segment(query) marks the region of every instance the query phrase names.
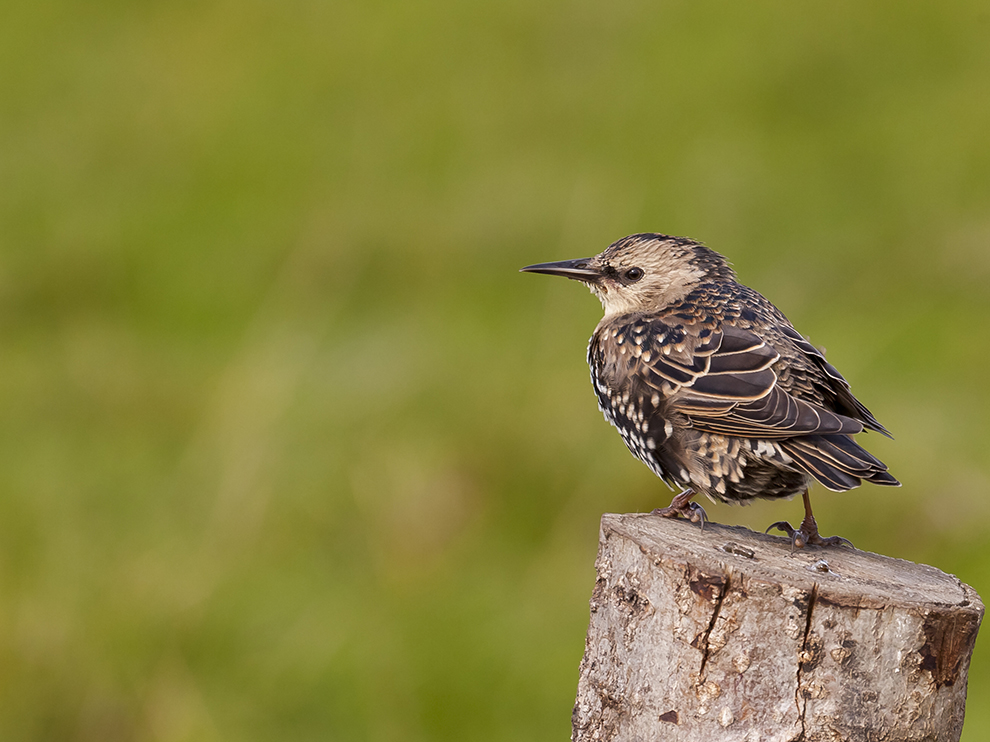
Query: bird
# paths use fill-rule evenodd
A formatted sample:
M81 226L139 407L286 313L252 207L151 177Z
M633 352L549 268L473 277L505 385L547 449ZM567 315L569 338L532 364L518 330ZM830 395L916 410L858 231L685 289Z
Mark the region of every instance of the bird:
M809 487L816 481L831 491L849 491L865 481L880 485L900 486L885 464L855 441L853 435L870 430L890 437L890 433L852 393L849 383L767 298L739 282L727 258L693 239L656 233L640 233L621 238L595 257L529 265L520 272L556 275L585 283L600 300L605 311L588 344L587 357L600 410L621 435L628 449L676 492L669 506L652 511L660 516L687 518L703 527L708 515L692 498L701 493L716 502L745 503L756 498L791 499L801 493L806 517L796 529L784 520L769 525L790 537L791 549L852 543L839 536L822 537L812 510Z

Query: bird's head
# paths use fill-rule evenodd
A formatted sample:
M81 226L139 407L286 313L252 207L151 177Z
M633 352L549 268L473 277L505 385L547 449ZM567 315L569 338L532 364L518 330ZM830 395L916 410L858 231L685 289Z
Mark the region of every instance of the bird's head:
M597 256L590 258L538 264L525 267L521 271L562 276L584 282L601 301L606 315L611 316L652 311L672 304L686 296L696 285L713 280L734 280L734 273L723 256L690 239L650 233L632 235L616 241Z

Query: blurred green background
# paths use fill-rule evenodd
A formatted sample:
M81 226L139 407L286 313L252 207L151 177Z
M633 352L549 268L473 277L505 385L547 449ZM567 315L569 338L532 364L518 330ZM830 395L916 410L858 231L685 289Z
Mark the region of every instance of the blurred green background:
M587 256L637 230L690 235L729 255L743 280L771 297L844 374L897 440L867 440L905 486L814 494L822 532L846 535L861 548L936 565L990 595L987 339L990 298L990 6L979 0L800 3L618 0L358 2L26 2L6 9L0 32L0 728L2 740L566 740L589 609L599 514L665 506L671 493L631 456L597 410L583 355L601 308L577 283L516 273L526 263ZM984 636L973 659L966 741L990 737L990 645ZM801 513L797 502L707 507L713 520L758 527Z

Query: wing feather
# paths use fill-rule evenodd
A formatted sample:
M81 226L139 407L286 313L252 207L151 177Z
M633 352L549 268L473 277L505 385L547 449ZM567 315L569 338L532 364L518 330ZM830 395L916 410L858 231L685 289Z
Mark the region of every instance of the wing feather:
M776 349L752 332L728 325L710 333L702 342L691 342L701 328L695 325L680 325L674 330L658 319L652 322L643 347L651 351L643 369L648 385L664 391L674 408L687 415L693 427L701 431L731 436L779 439L812 434L857 433L864 428L859 421L794 396L781 388L773 366L781 356ZM676 343L668 342L671 337L678 339Z
M890 438L889 432L857 398L852 394L850 385L837 369L826 360L825 356L795 329L789 325L783 324L777 327L798 349L823 371L831 382L828 386L823 387L822 391L832 400L836 409L845 415L861 421L865 428L878 432Z

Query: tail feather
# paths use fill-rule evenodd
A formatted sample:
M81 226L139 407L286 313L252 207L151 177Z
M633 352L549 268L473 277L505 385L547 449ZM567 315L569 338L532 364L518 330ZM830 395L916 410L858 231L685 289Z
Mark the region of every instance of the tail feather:
M783 441L781 445L797 466L812 475L824 486L834 491L844 491L859 486L863 480L882 485L899 486L899 482L888 473L886 465L856 443L849 435L825 435L821 436L805 436Z

